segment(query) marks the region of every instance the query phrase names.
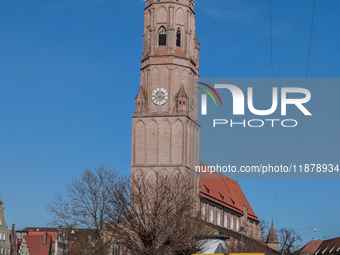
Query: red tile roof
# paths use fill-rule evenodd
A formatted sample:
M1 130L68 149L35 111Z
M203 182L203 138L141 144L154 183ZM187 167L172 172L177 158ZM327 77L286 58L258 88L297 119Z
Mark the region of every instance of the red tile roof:
M42 231L29 231L28 234L30 236L36 236L40 235L43 236L44 234L44 232ZM51 235L53 241L57 239L57 237L58 233L56 232L45 232L49 234L47 235Z
M340 237L336 238L335 238L323 241L317 249L317 251L313 254L318 255L336 255L340 254Z
M24 238L26 241L30 254L35 255L49 255L50 248L52 241L52 237L51 235L47 235L46 241L46 245L44 245L44 236L42 235L27 235L29 236L25 236Z
M259 220L253 211L242 190L237 182L220 173L204 173L200 172L200 195L205 198L223 206L243 215L243 206L247 207L248 211L248 218L249 218L258 222ZM204 163L200 162L200 167L208 167Z
M313 254L315 253L322 242L322 240L313 240L308 243L302 248L301 249L300 254Z
M58 233L56 232L46 232L47 234L52 236L52 241L53 249L55 252L55 240L57 239L58 235ZM33 236L39 236L37 235L43 236L44 234L44 232L40 231L30 231L29 230L28 235Z
M57 239L58 235L58 229L56 228L39 228L27 227L22 231L27 231L28 233L28 235L44 235L45 230L46 232L46 233L52 236L53 251L54 249L55 251L55 240ZM10 229L9 234L13 233L12 232ZM19 240L18 239L18 244L19 244ZM39 231L36 230L39 229ZM17 246L21 247L20 246L20 245ZM21 244L22 240L20 243Z

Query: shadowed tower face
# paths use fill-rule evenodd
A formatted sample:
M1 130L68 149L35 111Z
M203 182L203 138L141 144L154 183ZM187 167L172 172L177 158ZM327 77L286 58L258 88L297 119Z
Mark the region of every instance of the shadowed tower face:
M146 171L151 174L155 171L165 171L169 173L176 170L194 172L195 166L199 166L199 153L200 127L198 123L198 87L194 80L199 78L199 44L196 37L195 26L194 0L147 0L144 13L143 53L141 64L140 86L135 101L135 113L132 117L132 158L131 169L132 173L139 171Z

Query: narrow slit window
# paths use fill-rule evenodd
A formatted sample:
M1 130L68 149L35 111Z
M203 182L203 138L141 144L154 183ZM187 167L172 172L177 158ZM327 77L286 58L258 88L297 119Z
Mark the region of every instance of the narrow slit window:
M159 46L165 46L166 44L166 37L167 33L165 28L163 27L162 27L159 32Z
M177 47L181 47L181 29L179 28L177 29L176 40L176 45Z

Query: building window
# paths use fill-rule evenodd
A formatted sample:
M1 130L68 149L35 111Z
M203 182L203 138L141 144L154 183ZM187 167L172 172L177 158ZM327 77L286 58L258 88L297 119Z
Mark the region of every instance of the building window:
M181 29L179 28L177 29L176 38L176 45L177 47L181 47Z
M148 33L148 50L150 50L150 30Z
M236 222L236 230L238 233L239 229L239 219L237 217Z
M109 251L109 255L121 255L121 251L120 246L116 244L112 244Z
M223 225L226 229L227 227L227 220L228 216L227 218L227 213L224 213L224 218Z
M158 44L159 46L163 46L166 45L166 37L167 33L165 28L163 27L161 27L161 28L158 35L159 39L158 37L159 40L158 41L159 43Z
M201 216L204 221L205 218L205 204L202 203L201 206Z
M220 227L221 223L220 210L218 210L217 213L217 225L219 225Z
M212 224L213 222L213 209L214 208L210 207L209 220Z
M233 215L230 215L230 229L233 230L234 230L234 224L233 219Z

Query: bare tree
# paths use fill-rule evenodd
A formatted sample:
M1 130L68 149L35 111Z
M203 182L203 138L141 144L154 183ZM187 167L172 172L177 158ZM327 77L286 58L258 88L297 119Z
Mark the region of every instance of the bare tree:
M70 245L69 254L87 254L91 255L102 254L106 254L113 241L113 237L105 233L107 227L111 225L113 221L119 220L119 215L116 211L111 201L111 194L122 180L115 171L109 169L103 166L99 166L93 170L87 169L83 172L79 180L73 180L67 187L67 200L65 201L60 195L56 195L56 200L51 203L47 208L50 213L55 217L51 224L55 226L61 225L68 230L69 240Z
M199 217L198 208L198 192L197 179L191 177L186 173L178 172L167 174L156 172L152 175L148 177L145 173L140 172L131 176L131 188L130 192L126 185L120 189L120 193L115 193L120 197L115 197L115 201L120 202L120 212L124 215L125 219L113 227L120 245L126 248L129 254L136 255L150 255L167 254L182 255L198 253L202 250L207 238L211 237L213 233Z
M292 229L283 228L278 231L279 245L279 253L282 255L288 255L295 254L296 252L299 248L301 240L301 237Z
M116 172L99 165L95 170L86 169L79 180L73 180L67 187L67 201L63 200L58 194L56 198L48 207L49 212L54 215L53 226L61 225L69 230L69 254L107 255L111 253L110 248L119 246L132 255L156 255L160 254L187 255L200 252L208 239L212 237L213 231L201 220L199 213L198 180L191 177L186 173L178 172L167 174L157 172L150 176L146 173L141 172L129 178L125 176L121 177Z
M260 220L259 222L259 226L261 230L261 241L264 242L266 241L268 235L269 229L269 224L268 222L264 220Z
M278 253L273 250L264 244L260 241L246 236L242 236L240 241L234 238L232 238L226 241L226 249L227 253L264 253L267 255L272 255Z

